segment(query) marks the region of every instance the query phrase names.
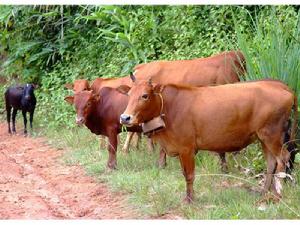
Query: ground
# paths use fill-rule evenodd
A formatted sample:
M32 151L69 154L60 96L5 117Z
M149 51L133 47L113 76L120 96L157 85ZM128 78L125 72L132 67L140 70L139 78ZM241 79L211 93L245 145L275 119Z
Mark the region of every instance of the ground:
M2 123L0 127L0 219L76 219L80 218L91 219L131 219L139 217L136 211L128 207L125 201L125 197L120 194L112 193L105 184L96 182L93 178L86 175L83 169L79 166L68 166L61 160L64 150L55 149L49 146L44 138L23 137L21 128L17 130L18 135L9 135L7 132L7 125Z

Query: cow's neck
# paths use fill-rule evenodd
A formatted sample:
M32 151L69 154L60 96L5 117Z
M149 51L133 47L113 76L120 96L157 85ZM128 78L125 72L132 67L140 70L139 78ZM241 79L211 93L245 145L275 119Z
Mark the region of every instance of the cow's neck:
M103 128L104 127L103 120L101 114L102 116L101 107L100 108L98 104L101 104L99 103L95 103L95 106L92 106L92 109L90 113L87 118L86 125L91 131L91 132L96 134L99 135L106 135Z

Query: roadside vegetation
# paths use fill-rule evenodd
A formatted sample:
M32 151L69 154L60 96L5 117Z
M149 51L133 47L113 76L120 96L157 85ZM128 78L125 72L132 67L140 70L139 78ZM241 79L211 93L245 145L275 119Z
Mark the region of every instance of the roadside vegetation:
M158 216L172 213L188 219L300 219L300 212L300 164L299 153L296 158L296 166L292 176L295 182L284 182L284 200L278 204L270 204L263 208L257 203L262 196L257 192L260 179L255 176L265 171L265 163L260 145L253 144L236 156L227 153L229 165L229 174L222 174L217 155L201 151L197 154L195 189L196 201L189 206L182 203L185 190L185 185L178 159L168 157L166 169L157 169L158 147L155 153L148 153L143 142L141 150L131 149L129 154L118 151L118 171L106 171L107 149L100 149L98 138L84 127L76 127L73 108L64 102L64 97L72 92L63 88L64 84L80 78L92 80L98 77L106 77L127 76L135 64L163 59L169 60L205 57L227 50L239 49L245 54L248 72L245 79L250 80L266 78L275 78L285 81L297 94L299 100L300 50L300 19L299 6L121 6L0 6L0 72L1 80L5 80L0 86L0 90L3 94L6 87L17 82L31 82L38 83L40 87L36 91L38 102L34 124L33 136L47 136L50 143L60 149L66 149L64 160L68 165L79 164L85 167L88 174L109 185L112 191L121 192L127 196L129 204L138 209L145 215ZM4 108L4 99L0 98L0 113ZM0 119L5 123L5 112ZM121 134L122 143L126 136Z

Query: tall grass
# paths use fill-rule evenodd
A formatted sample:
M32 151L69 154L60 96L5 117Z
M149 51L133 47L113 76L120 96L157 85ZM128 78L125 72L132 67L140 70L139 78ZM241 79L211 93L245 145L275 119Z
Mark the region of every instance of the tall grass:
M293 22L289 21L288 23L277 16L274 8L272 11L272 15L267 21L262 17L258 17L252 18L253 25L250 33L254 33L256 35L250 35L244 32L239 25L235 23L237 38L237 42L238 46L245 56L247 64L247 73L245 77L246 80L255 80L267 78L279 79L285 82L299 97L300 93L300 45L300 15L298 12L297 19Z

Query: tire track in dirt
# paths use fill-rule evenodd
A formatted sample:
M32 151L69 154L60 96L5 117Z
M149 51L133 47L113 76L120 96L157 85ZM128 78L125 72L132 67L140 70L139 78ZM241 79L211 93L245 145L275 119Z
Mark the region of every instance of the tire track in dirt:
M129 219L140 218L134 210L129 208L125 203L124 197L120 194L111 193L105 185L97 182L92 178L86 175L80 166L67 166L60 160L64 150L58 150L48 146L45 139L25 137L21 135L9 135L7 132L7 127L5 123L0 123L0 130L0 219L76 219L80 218L89 219ZM16 129L20 134L23 129Z

